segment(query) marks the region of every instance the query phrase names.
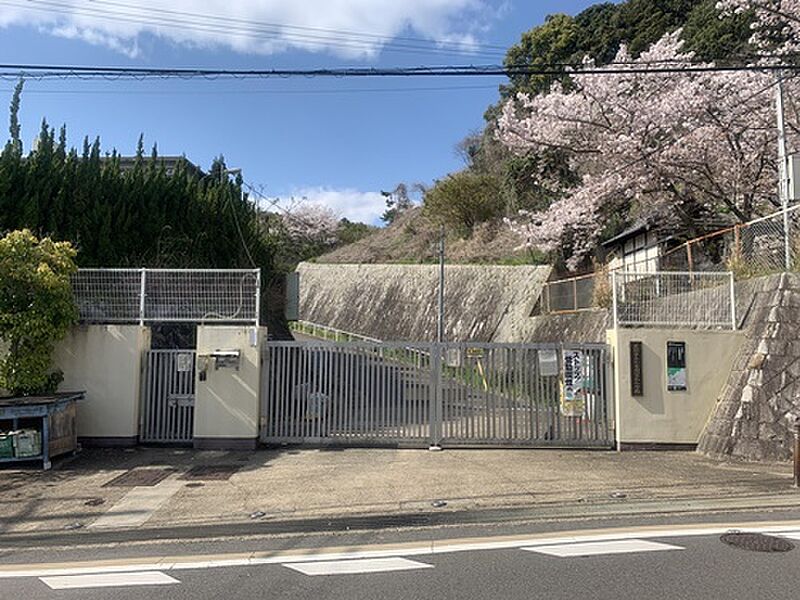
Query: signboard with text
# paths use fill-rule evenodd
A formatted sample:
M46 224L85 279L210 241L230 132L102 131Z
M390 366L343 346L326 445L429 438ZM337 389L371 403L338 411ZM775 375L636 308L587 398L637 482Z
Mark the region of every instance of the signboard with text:
M563 367L564 365L561 400L561 412L564 417L585 417L586 407L585 374L584 369L584 353L579 350L565 350L563 356Z

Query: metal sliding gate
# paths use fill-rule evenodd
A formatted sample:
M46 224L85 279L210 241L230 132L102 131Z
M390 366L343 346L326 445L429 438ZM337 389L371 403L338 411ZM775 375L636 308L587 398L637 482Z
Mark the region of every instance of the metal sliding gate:
M140 441L146 443L190 443L193 438L193 429L195 390L195 350L151 350L147 352L143 386L143 400L140 415Z
M266 443L366 444L536 446L612 447L614 442L613 409L607 345L597 344L558 345L548 344L512 344L317 342L266 342L264 348L261 440Z

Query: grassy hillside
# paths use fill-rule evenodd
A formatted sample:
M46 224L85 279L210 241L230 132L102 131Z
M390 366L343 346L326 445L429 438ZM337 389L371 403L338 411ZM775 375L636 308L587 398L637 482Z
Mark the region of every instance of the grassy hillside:
M404 212L390 225L358 241L318 257L314 262L325 263L423 263L437 261L438 226L424 215L422 209L418 207ZM491 222L476 227L471 236L466 238L453 234L448 235L446 253L448 262L463 263L530 264L544 261L534 259L528 251L517 249L521 243L502 222Z

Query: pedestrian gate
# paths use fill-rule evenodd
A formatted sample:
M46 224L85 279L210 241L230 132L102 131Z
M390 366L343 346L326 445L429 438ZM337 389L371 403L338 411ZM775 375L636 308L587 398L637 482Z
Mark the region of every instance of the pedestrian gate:
M143 388L143 401L140 413L140 441L144 443L191 443L193 438L193 428L195 393L195 350L151 350L147 352Z
M318 342L265 342L264 350L261 440L266 443L361 444L427 446L431 444L459 445L612 447L614 442L613 410L607 346L599 344L560 345L544 344L513 344Z

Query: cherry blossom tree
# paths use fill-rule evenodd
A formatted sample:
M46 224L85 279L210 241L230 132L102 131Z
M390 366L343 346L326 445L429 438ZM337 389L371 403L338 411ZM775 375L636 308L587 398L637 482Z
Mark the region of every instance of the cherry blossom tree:
M596 246L607 221L643 219L699 236L722 219L741 222L777 207L777 150L772 75L766 72L641 73L642 67L697 65L693 55L682 51L681 31L667 35L636 59L623 46L605 74L573 72L569 89L556 82L548 93L533 96L522 94L505 104L498 123L498 138L514 152L529 153L552 149L564 151L581 182L577 187L562 190L545 211L521 214L509 223L529 245L546 251L569 247L568 268L578 267ZM792 133L796 134L797 115L788 115ZM791 94L798 89L793 81L787 81ZM596 68L588 59L584 66Z
M318 247L333 246L337 241L337 232L339 221L337 214L331 209L321 204L304 202L287 209L282 216L283 225L289 239L296 244Z
M751 11L755 14L755 21L753 25L753 34L750 40L751 44L757 48L767 57L773 58L800 52L800 0L720 0L717 4L717 8L724 15L739 14Z

